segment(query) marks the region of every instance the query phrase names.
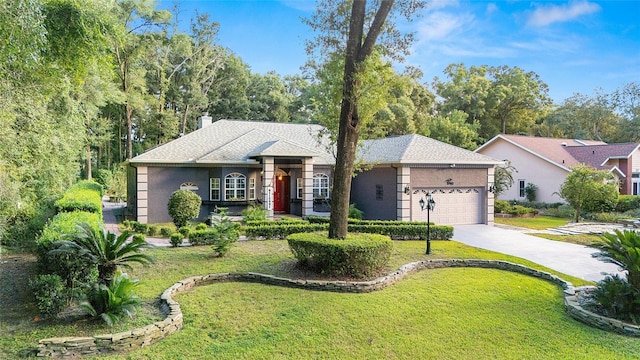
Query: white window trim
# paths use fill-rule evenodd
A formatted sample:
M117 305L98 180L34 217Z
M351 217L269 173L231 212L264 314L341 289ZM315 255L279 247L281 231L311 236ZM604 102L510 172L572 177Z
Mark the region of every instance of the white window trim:
M220 201L220 196L221 192L220 185L220 178L210 178L210 189L209 193L210 197L210 201ZM216 199L212 196L213 190L217 190L218 195ZM214 183L217 183L217 186L214 186Z
M299 178L296 179L296 187L297 189L296 194L298 199L302 199L303 197L304 182L304 178L299 177Z
M224 187L224 195L225 201L245 201L246 199L247 192L246 186L247 188L246 176L240 173L230 173L225 176ZM233 183L233 188L227 186L227 179L231 179ZM233 196L229 197L227 195L227 191L233 191ZM240 181L242 178L243 187L239 187L237 186ZM238 194L239 190L243 192L244 196L240 197Z
M249 199L251 200L255 200L256 198L256 179L252 177L253 178L249 178L248 182L249 192Z
M313 195L314 199L318 198L322 198L326 199L330 197L330 193L329 190L330 186L329 181L329 176L324 173L315 173L313 176ZM316 179L318 179L320 185L322 185L323 181L326 182L326 186L316 186ZM326 193L326 196L321 194Z

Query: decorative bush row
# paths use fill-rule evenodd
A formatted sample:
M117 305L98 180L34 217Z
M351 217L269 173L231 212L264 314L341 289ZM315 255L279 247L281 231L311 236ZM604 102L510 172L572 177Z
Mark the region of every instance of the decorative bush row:
M335 276L346 276L360 278L370 276L386 265L390 257L392 249L392 242L388 237L375 234L348 235L346 239L339 240L328 239L326 234L314 233L298 233L287 236L287 240L292 252L301 265L322 273Z
M395 240L423 240L427 238L427 230L426 223L403 223L401 222L397 224L381 225L374 224L372 225L348 224L348 232L359 233L368 233L385 235L390 237ZM435 225L430 225L430 238L434 240L450 240L453 236L453 226Z
M395 240L409 240L426 239L427 235L426 223L414 223L394 222L384 225L348 224L348 231L355 233L367 233L385 235L390 237ZM244 228L246 236L251 239L261 238L270 239L282 239L293 233L311 232L324 231L328 230L329 224L287 223L280 223L273 222L263 225L257 225L247 226ZM453 236L453 226L432 225L430 228L431 239L438 240L450 240Z
M263 225L259 225L247 226L244 228L246 236L251 239L261 238L270 239L285 239L289 234L308 232L324 231L328 230L329 224L322 224L296 223L282 223L273 222Z
M362 225L407 225L426 226L426 222L416 221L409 222L398 220L364 220L349 218L348 221L349 224ZM329 223L330 219L329 217L321 216L307 216L306 219L309 223L319 223L323 224L325 223ZM431 222L432 226L435 223Z
M89 181L81 181L68 189L65 193L62 198L55 202L55 207L58 213L64 212L83 211L96 213L102 215L102 202L103 186L97 183Z

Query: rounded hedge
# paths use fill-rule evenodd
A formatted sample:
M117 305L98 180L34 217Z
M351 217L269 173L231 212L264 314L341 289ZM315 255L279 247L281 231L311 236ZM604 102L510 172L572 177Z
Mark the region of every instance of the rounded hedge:
M315 271L332 276L344 276L358 278L373 276L388 263L393 246L390 237L376 234L349 234L346 239L329 239L326 233L296 233L288 236L287 240L291 250L301 265Z
M177 228L184 227L192 219L198 217L202 200L200 196L189 190L176 190L170 197L168 205L168 212Z

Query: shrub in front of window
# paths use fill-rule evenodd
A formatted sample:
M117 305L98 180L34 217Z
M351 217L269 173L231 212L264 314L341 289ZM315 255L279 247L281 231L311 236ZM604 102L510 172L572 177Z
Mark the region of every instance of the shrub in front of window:
M170 197L168 205L168 212L177 228L186 226L189 221L197 217L198 217L202 200L198 195L191 191L187 190L177 190Z

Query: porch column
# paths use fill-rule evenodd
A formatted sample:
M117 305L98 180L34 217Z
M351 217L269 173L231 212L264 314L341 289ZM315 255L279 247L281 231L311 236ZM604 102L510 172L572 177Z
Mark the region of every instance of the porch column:
M409 194L405 194L405 189L408 185L410 188L410 167L400 166L396 168L396 182L397 190L396 188L397 210L397 220L404 221L411 221L411 193L412 189L411 188Z
M145 167L136 167L136 210L137 220L139 223L146 224L148 223L148 167L144 166Z
M304 158L303 161L302 173L303 181L302 208L302 216L313 215L313 158Z
M267 212L267 217L272 220L274 215L273 204L274 199L273 195L274 191L274 186L273 182L274 178L274 157L263 157L263 180L262 184L263 186L262 190L264 207Z
M487 213L485 219L486 217L486 224L493 226L494 224L494 209L495 199L494 192L487 191L487 204L486 209ZM487 187L495 185L495 166L487 169Z

